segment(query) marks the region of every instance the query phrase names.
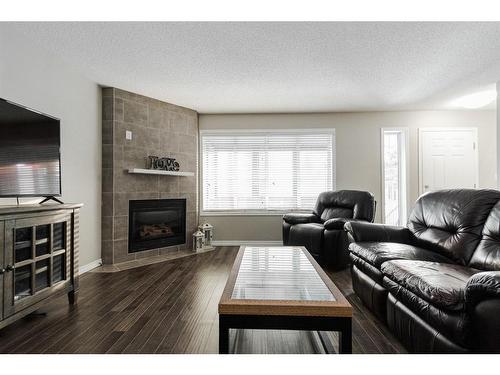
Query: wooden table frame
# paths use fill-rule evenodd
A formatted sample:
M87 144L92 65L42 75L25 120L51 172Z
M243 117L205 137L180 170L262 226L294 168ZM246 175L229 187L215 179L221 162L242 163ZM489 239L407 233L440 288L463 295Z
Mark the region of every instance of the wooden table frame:
M352 353L352 307L328 276L304 247L292 246L301 250L311 263L320 277L334 297L336 301L269 300L259 299L231 299L233 291L246 246L241 245L218 306L219 318L219 354L229 353L229 329L268 329L322 331L339 331L339 353Z

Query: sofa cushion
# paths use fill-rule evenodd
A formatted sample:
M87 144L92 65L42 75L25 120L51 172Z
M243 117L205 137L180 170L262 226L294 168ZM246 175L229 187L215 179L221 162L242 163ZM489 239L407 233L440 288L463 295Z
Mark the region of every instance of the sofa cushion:
M468 279L473 275L480 271L464 266L424 261L399 260L385 262L381 267L382 273L388 278L396 283L424 300L437 307L444 310L459 311L463 310L465 305L465 289Z
M305 246L310 253L316 257L320 256L323 241L324 233L324 228L322 224L316 223L310 223L306 224L298 224L291 226L288 241L288 245Z
M481 240L470 261L468 266L484 270L493 271L500 270L500 202L498 202L490 213L483 228Z
M433 261L447 263L451 262L449 259L437 253L411 245L391 242L356 242L349 245L349 250L357 256L379 269L384 262L391 260L401 259Z
M480 240L483 227L492 208L500 199L500 191L491 190L459 189L435 191L422 195L417 201L408 221L408 227L415 236L415 245L435 251L450 258L456 263L467 265Z

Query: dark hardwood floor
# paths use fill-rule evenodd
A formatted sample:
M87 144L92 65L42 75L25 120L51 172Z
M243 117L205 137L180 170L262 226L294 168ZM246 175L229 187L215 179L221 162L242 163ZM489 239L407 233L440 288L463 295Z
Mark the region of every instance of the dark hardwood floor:
M82 276L78 305L75 309L70 307L65 296L56 298L43 311L47 315L35 314L22 319L0 331L0 353L218 353L218 324L217 305L237 252L234 247L222 247L213 252L201 254L115 273L88 273ZM354 307L353 330L353 353L398 353L406 351L384 326L363 306L352 290L349 271L328 273ZM309 332L283 331L233 330L231 334L231 351L238 353L313 353L322 352L318 334Z

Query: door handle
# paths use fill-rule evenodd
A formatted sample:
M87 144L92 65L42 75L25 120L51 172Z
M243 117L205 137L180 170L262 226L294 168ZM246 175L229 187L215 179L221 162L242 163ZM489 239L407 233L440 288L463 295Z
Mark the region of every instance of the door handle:
M4 274L5 273L5 269L4 268L0 268L0 275Z
M11 265L7 265L5 269L5 271L14 271L15 267Z

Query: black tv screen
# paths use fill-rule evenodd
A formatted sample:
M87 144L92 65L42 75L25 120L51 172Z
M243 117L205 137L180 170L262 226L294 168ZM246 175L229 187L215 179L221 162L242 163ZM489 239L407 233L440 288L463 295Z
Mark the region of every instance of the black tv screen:
M0 196L6 197L27 196L61 196L60 138L60 120L13 103L0 98Z

